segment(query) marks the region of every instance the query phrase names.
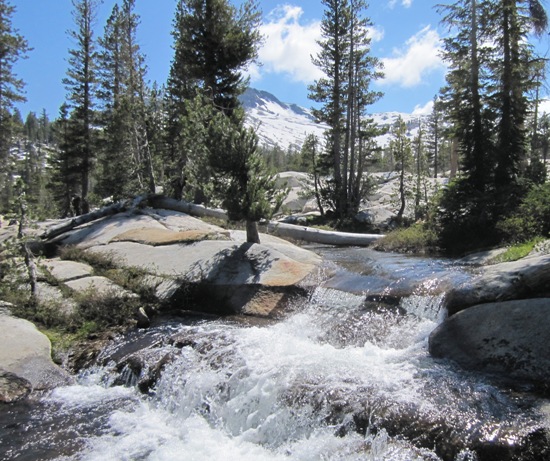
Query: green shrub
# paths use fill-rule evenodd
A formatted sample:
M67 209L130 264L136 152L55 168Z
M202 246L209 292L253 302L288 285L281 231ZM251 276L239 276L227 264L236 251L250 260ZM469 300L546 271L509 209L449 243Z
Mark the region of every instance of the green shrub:
M541 238L536 238L534 239L517 244L510 247L503 253L494 258L489 262L492 264L515 261L523 258L530 254L538 243L544 240Z
M375 249L383 251L407 252L420 254L421 253L431 253L436 251L437 247L437 236L434 231L423 223L416 223L409 227L399 228L391 232L376 242Z
M128 326L133 322L135 314L141 306L141 302L139 298L131 297L124 297L119 294L114 292L109 294L99 294L91 290L86 290L88 291L78 294L75 298L77 302L77 307L76 311L73 315L72 323L75 330L82 328L88 322L92 322L100 330L118 326Z
M495 231L495 206L491 192L483 193L475 190L467 179L461 178L450 183L441 193L437 199L437 209L432 220L432 224L437 235L440 247L449 254L461 254L483 248L491 247L498 243L498 237Z
M117 267L116 260L112 254L104 254L87 251L75 246L68 246L60 248L59 255L61 259L88 263L99 274Z
M497 227L505 241L510 242L521 242L538 237L550 237L550 183L546 183L541 185L536 185L531 188L519 206L516 212L509 217L499 222Z

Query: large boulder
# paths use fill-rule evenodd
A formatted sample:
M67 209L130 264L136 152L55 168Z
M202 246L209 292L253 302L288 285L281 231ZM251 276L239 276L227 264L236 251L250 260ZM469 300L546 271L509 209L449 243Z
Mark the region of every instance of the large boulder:
M69 375L53 362L51 358L51 345L49 340L44 334L40 333L32 323L25 320L13 317L4 312L0 312L0 364L0 400L7 402L14 401L27 395L31 389L36 390L50 389L59 385L66 384L70 381Z
M447 319L431 333L429 340L429 348L432 356L452 359L466 369L502 374L508 378L534 382L547 387L550 378L550 298L539 298L537 299L518 300L496 303L491 303L475 306L460 312Z
M536 255L524 258L517 261L497 264L480 268L478 273L475 277L452 289L448 294L446 300L446 306L450 316L466 308L483 303L516 299L538 297L544 297L550 294L550 254L544 255Z

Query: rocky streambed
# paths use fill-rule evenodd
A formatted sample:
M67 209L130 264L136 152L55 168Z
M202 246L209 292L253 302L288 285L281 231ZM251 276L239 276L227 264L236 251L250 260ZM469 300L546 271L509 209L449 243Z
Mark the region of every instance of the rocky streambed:
M536 254L515 263L483 265L469 261L436 260L380 254L364 248L298 247L270 235L262 235L262 245L247 245L242 232L225 230L173 210L140 207L75 227L49 240L47 248L73 248L72 255L91 255L110 262L107 271L91 263L44 256L38 262L38 290L42 302L71 314L81 294L133 300L146 294L153 307L137 302L141 309L126 312L140 328L91 342L80 363L91 367L72 377L51 361L49 342L28 322L2 313L0 345L2 397L5 403L34 395L37 408L76 407L86 434L98 441L75 445L77 459L100 459L108 453L123 457L122 445L138 459L176 459L164 454L164 448L185 446L200 459L216 447L240 454L235 459L304 459L314 440L334 459L364 459L365 452L374 459L442 459L446 460L541 459L548 454L546 389L547 375L549 262L546 254ZM176 418L185 431L174 435L166 426L160 439L135 419L146 401L145 418L161 418L163 426ZM135 274L143 291L121 282L120 271ZM86 425L84 414L101 412L99 428ZM142 430L149 443L132 451L132 439ZM210 447L193 445L190 433L210 440ZM41 451L27 440L28 454ZM31 413L27 425L41 426ZM9 444L6 453L22 453ZM124 418L126 429L114 421ZM3 409L16 411L13 402Z

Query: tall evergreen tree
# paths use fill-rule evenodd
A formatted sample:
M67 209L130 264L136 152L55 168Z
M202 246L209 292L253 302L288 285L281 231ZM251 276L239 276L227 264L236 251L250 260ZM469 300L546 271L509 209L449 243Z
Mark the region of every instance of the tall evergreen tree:
M445 14L443 22L449 26L452 35L445 39L443 56L450 68L447 77L448 85L443 92L443 101L454 129L454 134L458 140L462 166L467 178L468 186L480 194L484 194L490 185L492 172L490 158L493 151L491 134L491 121L484 109L487 103L487 89L488 83L485 77L488 65L487 56L490 50L482 44L489 42L490 32L487 19L491 6L486 0L459 0L455 4L446 6L442 10Z
M173 30L174 44L174 58L172 62L166 91L167 129L167 163L170 167L171 193L176 197L180 197L186 184L186 179L183 173L187 159L194 154L181 155L181 146L182 116L185 116L186 102L199 94L209 99L212 105L227 115L231 115L239 105L238 97L245 89L247 81L243 74L243 70L256 59L260 38L259 28L260 22L260 12L254 0L245 0L238 9L230 4L228 0L178 0Z
M453 33L445 42L444 56L450 67L445 101L461 156L462 176L453 186L448 188L443 198L440 217L443 239L452 244L457 241L456 232L460 227L463 237L476 238L480 245L494 243L496 236L495 227L500 220L511 212L519 202L522 192L520 177L527 163L527 134L528 94L534 87L533 71L540 61L534 56L528 39L530 31L541 32L547 27L546 13L538 0L460 0L441 9L445 12L444 22L449 25Z
M62 217L67 217L72 215L74 210L71 207L73 197L79 193L80 185L80 173L79 169L80 165L78 153L74 150L78 148L78 140L73 139L74 133L70 117L68 105L65 103L60 107L59 116L54 122L52 127L53 137L57 147L48 157L48 161L51 172L47 186L51 194L56 205L58 215Z
M427 139L426 143L427 153L427 158L431 166L433 174L433 178L437 179L440 172L441 158L441 147L443 139L444 125L444 117L442 105L440 99L436 96L433 101L433 107L428 119L426 133Z
M144 57L137 42L137 30L140 18L134 13L135 0L123 0L121 8L116 3L107 22L104 35L99 41L102 48L100 55L100 79L101 87L100 96L104 104L104 119L105 131L102 164L103 172L100 177L99 189L102 194L118 199L127 195L146 191L155 192L155 179L146 118L146 100L148 91L145 81L146 70Z
M72 0L75 29L68 32L70 36L75 42L76 48L69 50L69 67L66 77L63 82L68 92L67 98L72 110L69 120L69 128L72 133L71 139L74 144L71 150L78 159L80 171L80 195L82 206L82 212L87 213L89 209L89 196L96 149L95 115L94 108L96 103L97 89L97 60L96 45L93 28L96 18L96 12L101 0Z
M306 170L310 176L313 183L313 191L317 204L317 206L322 216L325 214L323 201L322 198L322 187L321 170L319 165L320 149L318 137L314 134L308 134L303 144L301 154Z
M322 104L321 108L313 111L317 120L328 124L327 141L327 155L324 161L326 173L333 177L325 194L339 218L348 217L357 211L365 190L364 170L366 157L371 151L373 138L378 134L366 116L368 106L381 97L381 93L372 91L369 86L372 81L382 76L380 61L370 55L370 39L367 32L372 23L364 15L367 4L362 0L324 0L325 10L321 28L323 38L319 43L322 49L313 60L314 64L322 70L325 76L309 87L311 99Z
M12 197L13 163L10 157L10 149L12 141L13 127L13 115L14 105L19 102L25 101L24 92L24 83L22 79L18 78L14 71L14 66L18 60L25 58L30 49L27 42L12 25L12 18L16 10L7 0L0 0L0 210L6 211Z
M399 208L396 217L398 223L402 223L406 207L407 201L407 197L410 193L407 183L407 173L411 166L413 159L411 142L407 136L407 125L400 116L392 130L392 139L389 146L396 163L395 168L399 175L398 192L398 198Z
M541 35L548 28L548 20L546 12L539 0L500 0L495 7L491 18L497 40L496 55L494 61L494 76L496 91L492 99L496 102L495 107L499 114L495 182L497 201L500 205L500 213L504 213L513 205L518 193L518 179L527 160L527 130L526 121L528 113L527 93L533 86L533 68L538 67L538 59L534 59L532 48L527 37L532 32Z

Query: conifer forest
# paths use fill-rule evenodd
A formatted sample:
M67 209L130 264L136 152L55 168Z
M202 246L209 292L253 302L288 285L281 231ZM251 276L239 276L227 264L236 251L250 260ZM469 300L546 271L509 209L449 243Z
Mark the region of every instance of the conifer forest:
M32 46L11 23L18 9L8 0L0 0L0 211L4 225L21 219L38 220L75 216L112 203L145 194L158 194L227 210L231 220L247 223L250 242L257 241L255 223L278 212L286 191L275 182L277 172L293 170L308 173L320 215L334 228L349 229L372 188L371 172L395 170L400 182L396 227L413 227L430 238L434 249L453 253L550 236L550 184L547 179L550 138L550 115L538 110L546 80L547 58L538 55L532 41L548 33L548 17L542 0L454 0L433 4L446 31L441 54L447 67L446 84L434 96L433 110L412 140L402 119L386 130L373 122L371 106L385 96L372 85L385 74L382 62L371 52L369 6L365 0L319 0L322 11L320 52L311 59L324 76L309 86L308 95L316 121L328 127L323 138L310 134L297 152L261 145L253 128L246 125L246 114L239 98L249 85L246 69L258 60L262 12L254 0L234 4L229 0L177 0L172 23L173 54L166 82L150 82L147 75L148 61L139 44L140 17L135 13L135 0L117 0L105 24L96 25L96 13L101 0L72 0L73 27L69 32L74 47L58 52L66 54L65 98L54 118L41 109L22 115L16 106L25 99L25 81L13 70L20 59L32 59ZM449 177L447 185L423 200L426 178ZM405 196L415 201L414 219L404 217ZM380 147L376 140L384 131L391 136L389 144Z

